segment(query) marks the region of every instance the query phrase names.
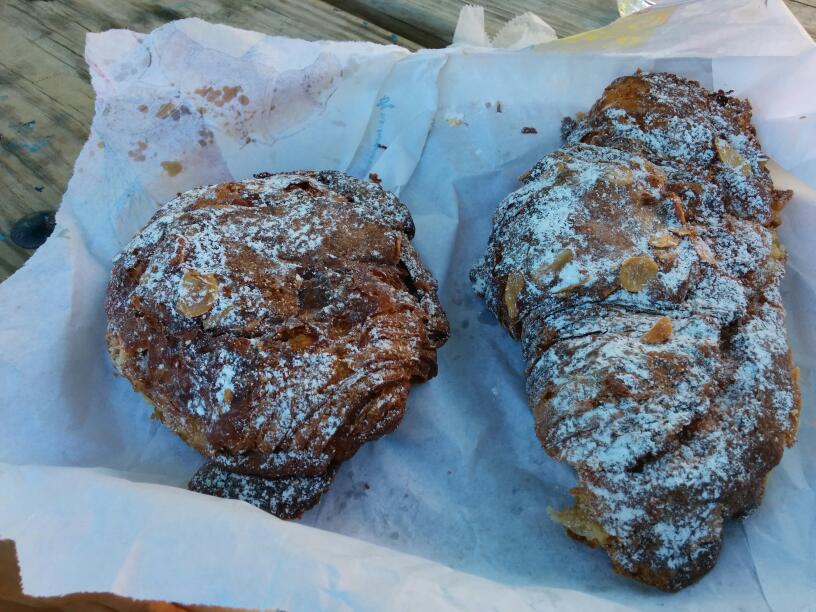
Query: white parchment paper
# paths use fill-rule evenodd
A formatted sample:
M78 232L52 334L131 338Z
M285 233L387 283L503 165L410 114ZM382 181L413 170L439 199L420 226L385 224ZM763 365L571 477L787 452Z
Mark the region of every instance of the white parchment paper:
M25 266L0 286L0 537L15 539L26 593L43 596L75 591L110 591L134 597L287 610L474 609L812 609L816 600L816 425L813 412L816 350L816 48L779 0L723 0L659 6L584 35L510 51L467 43L487 39L472 13L457 31L458 45L448 49L417 52L365 43L303 42L189 20L171 23L147 35L118 30L89 35L86 54L97 98L94 122L59 211L57 230ZM466 272L484 248L497 201L518 186L516 177L559 144L560 118L588 108L612 78L638 69L674 71L752 99L760 140L778 166L777 183L797 190L780 233L791 254L783 290L794 357L802 369L803 408L799 441L772 475L762 507L746 520L728 523L720 563L699 584L669 596L614 575L605 554L577 544L547 518L546 509L570 504L571 470L547 458L534 434L524 396L520 351L470 290ZM298 523L285 523L245 504L198 495L181 489L203 459L149 417L151 409L123 378L115 378L104 346L104 293L112 258L160 205L179 191L256 172L335 167L362 177L374 172L409 205L417 225L416 247L438 279L453 334L439 355L439 377L412 390L406 419L395 433L368 445L342 467L328 495ZM549 31L526 18L501 44L546 40Z

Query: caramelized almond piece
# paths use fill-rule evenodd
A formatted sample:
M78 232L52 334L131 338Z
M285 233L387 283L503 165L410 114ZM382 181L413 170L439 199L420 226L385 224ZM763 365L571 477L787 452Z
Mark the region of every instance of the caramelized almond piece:
M503 301L510 321L515 321L518 315L517 301L518 295L525 286L524 278L520 273L513 272L507 276L503 298Z
M568 531L568 535L575 536L588 542L592 546L604 546L610 536L603 529L600 524L595 521L587 514L583 512L577 507L573 507L557 511L548 508L548 513L552 520L560 524Z
M584 276L576 283L567 286L560 289L555 292L558 293L564 293L572 291L578 288L583 286L590 280L591 276Z
M696 252L701 261L711 264L715 264L717 261L715 256L706 242L698 236L694 236L693 239L693 244Z
M630 257L621 266L619 274L619 282L627 291L635 293L641 291L646 285L650 281L656 277L658 270L658 264L653 258L644 255Z
M658 186L664 185L667 180L667 176L663 169L658 166L647 160L644 160L644 164L643 166L651 176L654 176Z
M288 345L295 350L301 350L315 344L316 338L310 334L301 333L296 335L292 337L287 340Z
M752 173L750 165L740 153L726 141L720 138L716 138L715 143L719 159L728 166L740 172L746 177L750 177Z
M344 359L338 359L333 366L332 374L327 384L335 384L348 378L354 371L348 362Z
M635 201L641 205L648 206L653 206L657 204L659 200L651 193L647 191L642 191L635 196Z
M557 511L550 508L547 511L551 519L565 527L569 535L585 540L592 546L605 546L610 536L594 518L588 503L586 490L576 486L570 492L576 501L573 507Z
M653 344L663 343L669 340L673 331L671 321L668 317L664 316L656 321L651 329L644 334L642 338L646 343Z
M654 255L656 259L664 264L670 268L674 263L677 259L678 256L676 252L664 250L657 250ZM663 271L666 271L665 267Z
M534 279L539 281L548 274L558 272L569 262L573 259L574 255L573 250L566 248L557 253L551 263L542 266L537 269L533 275Z
M671 198L674 205L676 215L681 224L685 224L686 220L685 213L680 198L676 195L672 193Z
M694 228L689 226L682 226L684 227L669 228L669 232L675 235L684 237L691 236L695 236L696 232Z
M615 165L607 173L605 178L606 178L612 183L619 186L626 186L631 185L634 181L634 176L632 170L625 166L619 165L621 166Z
M202 274L194 270L188 270L181 279L181 295L176 304L176 310L185 316L191 318L203 315L212 310L218 291L218 282L214 274Z
M553 261L549 266L549 270L553 272L558 272L569 262L574 258L574 253L570 248L566 248L559 252L555 257Z
M649 241L649 245L655 248L662 249L675 247L679 245L680 241L675 237L670 234L661 234L654 237Z
M784 246L779 240L776 231L773 232L772 243L770 253L771 258L774 259L779 260L784 258L786 253Z

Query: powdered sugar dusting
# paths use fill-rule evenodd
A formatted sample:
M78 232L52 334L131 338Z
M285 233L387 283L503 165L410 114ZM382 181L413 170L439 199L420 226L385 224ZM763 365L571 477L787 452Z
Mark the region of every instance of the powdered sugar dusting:
M750 105L671 75L638 75L614 82L583 120L564 122L568 146L545 157L524 177L525 184L498 205L486 254L471 273L475 289L513 336L520 338L527 366L527 392L539 437L549 454L575 467L581 484L576 495L581 514L607 534L603 543L618 570L666 589L680 588L712 567L719 549L723 519L751 510L761 498L763 479L796 433L799 398L791 367L778 288L784 268L784 253L775 245L774 216L783 195L773 191L750 120ZM671 331L654 341L648 332L668 317Z
M210 460L227 470L268 477L323 474L354 453L361 444L394 428L401 418L410 383L436 374L436 348L445 341L449 328L436 294L436 284L409 243L415 227L405 206L378 186L335 172L300 172L272 175L191 190L165 205L115 261L108 297L109 341L121 371L155 404L158 417ZM247 483L219 474L224 486L243 488Z
M190 490L246 502L285 519L297 518L306 510L315 505L332 482L333 472L312 476L298 476L270 479L231 473L209 462L199 470L190 482Z

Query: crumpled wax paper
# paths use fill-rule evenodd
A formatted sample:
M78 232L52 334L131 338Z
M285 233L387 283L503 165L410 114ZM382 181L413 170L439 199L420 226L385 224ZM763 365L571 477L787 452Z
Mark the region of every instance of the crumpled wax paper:
M96 95L96 116L59 211L56 232L22 269L0 286L0 537L15 539L26 593L43 596L75 591L110 591L134 597L289 610L340 609L661 609L805 609L816 601L816 430L813 408L816 349L816 191L816 48L780 0L725 0L659 6L623 19L602 30L512 51L461 43L480 39L478 18L460 28L460 45L411 53L395 46L290 40L192 20L177 21L146 35L121 30L89 35L86 54ZM792 346L801 372L804 403L799 440L771 476L763 506L746 520L728 522L720 562L704 579L676 595L667 595L614 575L605 554L571 541L545 511L570 504L571 470L547 457L536 438L524 395L520 349L496 323L469 288L467 271L484 247L495 207L536 160L559 145L560 118L588 108L612 78L639 69L675 71L751 99L761 142L778 165L777 183L797 190L780 233L791 254L783 291ZM343 467L322 502L299 522L287 523L241 503L198 495L182 489L203 459L150 417L151 408L113 370L105 349L103 299L112 258L164 200L197 185L299 168L338 168L362 177L373 171L408 204L417 224L416 246L440 283L441 298L452 324L452 338L439 354L439 377L412 390L406 417L397 432L366 446Z

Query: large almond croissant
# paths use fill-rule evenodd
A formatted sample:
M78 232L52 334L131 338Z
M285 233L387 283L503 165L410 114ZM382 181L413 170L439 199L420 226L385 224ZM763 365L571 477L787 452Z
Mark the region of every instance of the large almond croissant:
M544 450L575 468L580 483L572 490L576 506L551 514L575 537L606 550L618 572L666 590L680 590L714 566L721 546L723 520L749 512L760 503L767 474L781 459L784 447L793 443L798 424L799 392L784 329L784 313L779 291L786 257L773 229L791 193L774 191L750 119L750 104L721 92L709 93L698 84L670 74L639 74L614 81L585 118L565 121L566 146L541 160L523 179L525 184L499 204L486 254L471 273L476 290L513 337L521 339L526 363L527 393Z

